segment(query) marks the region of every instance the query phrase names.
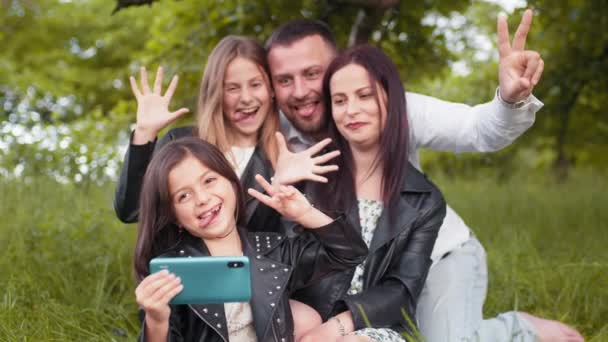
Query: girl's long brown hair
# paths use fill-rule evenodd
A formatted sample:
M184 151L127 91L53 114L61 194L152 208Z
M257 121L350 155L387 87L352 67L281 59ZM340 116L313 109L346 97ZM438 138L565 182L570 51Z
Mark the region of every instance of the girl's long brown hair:
M230 35L222 39L211 52L206 65L201 83L197 108L197 125L199 137L215 145L224 153L230 153L231 142L227 133L227 124L223 112L223 88L225 72L229 64L238 57L248 59L258 66L263 76L267 88L272 92L271 83L269 77L269 71L264 48L252 38ZM278 154L278 149L274 134L279 130L279 118L275 105L271 103L269 112L258 134L258 143L262 148L274 168Z
M229 180L232 184L236 195L236 221L237 225L245 223L244 196L240 182L232 167L221 152L213 145L194 137L186 137L171 142L161 148L154 156L148 167L144 177L140 199L139 226L134 255L134 273L138 282L149 274L149 261L175 245L183 238L189 235L188 231L179 232L177 225L170 194L168 180L170 171L189 156L195 158L210 169Z

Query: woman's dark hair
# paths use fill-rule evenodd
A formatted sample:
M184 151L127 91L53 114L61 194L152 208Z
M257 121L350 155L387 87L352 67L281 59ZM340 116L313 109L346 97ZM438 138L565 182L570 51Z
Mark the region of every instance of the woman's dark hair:
M408 140L409 134L404 87L400 79L398 69L388 56L379 49L370 45L361 45L349 49L339 54L328 67L323 79L323 94L326 108L325 112L328 117L332 116L330 84L331 78L336 72L350 64L355 64L364 68L368 74L378 106L382 105L376 85L380 85L387 95L386 108L386 116L383 129L380 133L379 151L374 162L374 167L382 167L382 197L384 204L389 210L389 217L393 217L397 214L395 211L402 186L407 163ZM338 130L334 120L327 119L326 128L336 147L342 152L335 162L339 165L339 170L331 176L331 180L326 184L314 188L315 199L320 206L328 210L348 210L356 200L356 191L353 156L348 143Z
M188 157L193 157L210 169L225 178L232 183L235 192L236 202L236 221L237 225L245 222L244 197L243 191L239 180L233 169L222 153L213 145L194 137L186 137L171 142L161 148L154 156L148 167L144 177L140 201L138 234L134 254L134 269L136 280L140 281L149 274L149 261L177 244L181 238L192 237L186 230L179 232L173 207L168 184L169 174L177 165Z

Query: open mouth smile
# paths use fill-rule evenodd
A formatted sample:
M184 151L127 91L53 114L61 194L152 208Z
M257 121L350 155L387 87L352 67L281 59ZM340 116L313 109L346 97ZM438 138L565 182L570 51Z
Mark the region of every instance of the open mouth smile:
M222 208L222 204L221 203L204 212L197 215L198 223L199 227L204 228L208 226L214 222L218 216L219 213Z
M248 108L242 109L237 109L235 113L234 120L234 122L237 122L248 121L254 118L258 112L260 108L259 106L257 107Z
M308 117L312 116L320 102L321 101L313 101L304 104L298 105L293 105L292 108L296 111L298 115L304 117Z

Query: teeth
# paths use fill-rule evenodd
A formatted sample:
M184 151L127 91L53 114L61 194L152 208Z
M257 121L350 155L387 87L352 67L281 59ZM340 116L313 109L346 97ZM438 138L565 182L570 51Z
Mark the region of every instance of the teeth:
M246 115L251 115L256 113L258 109L259 108L255 108L251 109L245 110L246 109L238 110L242 113Z
M299 106L295 106L297 110L304 109L309 109L315 105L315 103L310 103L308 104L307 104Z
M209 217L209 216L217 214L221 208L221 205L217 205L216 208L212 209L211 210L206 212L202 214L197 217L199 219L203 219Z

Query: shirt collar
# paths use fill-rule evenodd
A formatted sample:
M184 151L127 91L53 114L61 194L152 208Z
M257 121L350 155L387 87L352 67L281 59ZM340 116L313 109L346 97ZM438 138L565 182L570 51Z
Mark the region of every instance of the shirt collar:
M285 137L290 149L295 150L298 152L302 150L306 149L313 145L314 145L315 141L310 137L304 134L295 128L281 110L279 110L280 123L281 127L281 131Z

